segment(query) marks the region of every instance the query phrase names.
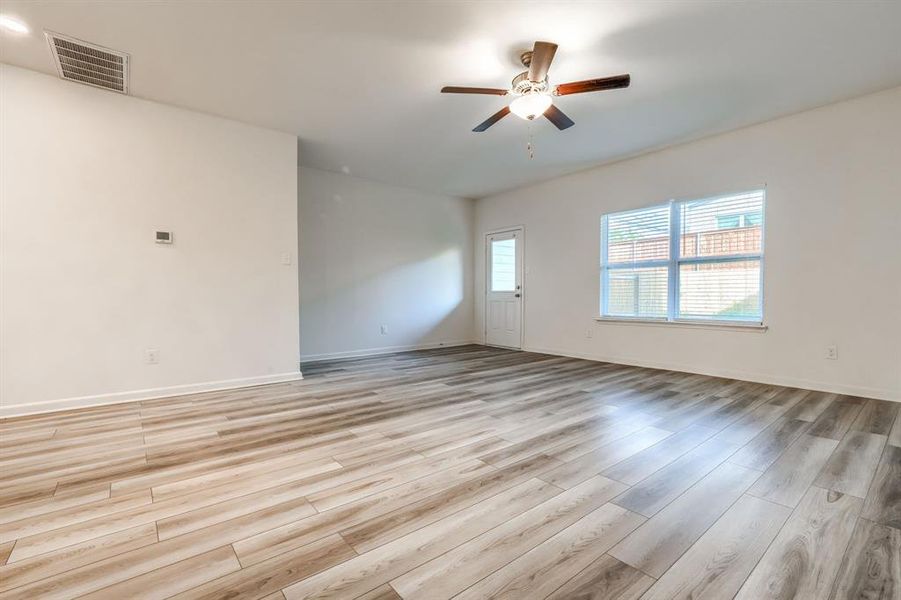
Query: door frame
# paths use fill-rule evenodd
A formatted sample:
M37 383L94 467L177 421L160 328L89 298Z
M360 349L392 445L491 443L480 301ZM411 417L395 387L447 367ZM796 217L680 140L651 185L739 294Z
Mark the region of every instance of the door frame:
M483 233L485 274L483 282L484 286L483 301L483 329L482 336L484 345L491 346L487 341L488 313L489 308L488 297L490 290L490 282L491 270L490 259L491 258L489 236L502 233L515 232L519 235L522 250L522 264L518 265L521 286L520 293L520 329L519 350L523 351L525 326L524 317L524 310L526 298L525 292L526 286L526 272L525 268L526 256L525 233L523 224L489 230ZM506 346L493 346L507 348Z

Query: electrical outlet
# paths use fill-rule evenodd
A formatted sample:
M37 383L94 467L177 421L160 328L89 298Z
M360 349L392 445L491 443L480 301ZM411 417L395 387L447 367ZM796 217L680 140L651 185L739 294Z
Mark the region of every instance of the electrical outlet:
M155 349L145 349L144 360L145 364L159 364L159 350Z
M826 346L825 353L825 358L831 360L838 360L837 351L837 347L834 345Z
M383 335L387 335L388 333L388 326L385 324L381 324L380 327L380 334Z

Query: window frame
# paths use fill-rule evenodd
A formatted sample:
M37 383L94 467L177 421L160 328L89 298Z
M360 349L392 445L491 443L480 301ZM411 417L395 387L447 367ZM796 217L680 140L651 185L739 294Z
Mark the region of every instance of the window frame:
M687 325L692 326L733 327L765 330L765 295L764 291L766 212L766 186L746 190L697 198L671 199L664 203L633 209L602 214L601 220L599 285L600 289L600 316L595 320L627 323ZM714 257L681 257L681 207L688 202L707 202L752 193L759 193L761 197L761 231L760 252ZM760 310L760 319L684 317L680 312L680 274L682 265L728 263L728 262L759 261L759 275L758 291ZM669 206L669 259L648 260L614 265L608 264L608 217L644 211ZM667 267L667 313L665 317L631 316L608 315L609 303L609 272L621 269L658 268ZM740 217L740 225L743 220L743 213Z

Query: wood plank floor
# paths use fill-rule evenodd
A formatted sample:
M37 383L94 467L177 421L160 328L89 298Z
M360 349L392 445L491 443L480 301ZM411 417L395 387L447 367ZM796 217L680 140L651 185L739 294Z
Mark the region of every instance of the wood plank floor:
M478 598L543 599L901 599L901 404L702 376L472 346L306 365L304 381L3 420L0 424L0 598L259 598L270 600L317 598L411 599Z

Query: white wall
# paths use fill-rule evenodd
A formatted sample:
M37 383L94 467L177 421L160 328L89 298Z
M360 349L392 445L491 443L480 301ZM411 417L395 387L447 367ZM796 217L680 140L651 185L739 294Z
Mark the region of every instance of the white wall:
M298 377L297 266L281 264L281 254L296 250L296 139L292 136L66 82L52 77L3 65L0 74L0 195L2 247L0 311L0 378L0 414L14 414ZM175 243L170 246L153 244L154 229L173 230ZM146 348L159 349L160 364L143 364Z
M526 349L879 397L901 400L901 87L885 92L814 110L480 200L477 204L476 311L479 332L483 331L484 266L483 233L510 225L525 225L524 336ZM686 198L750 189L763 184L767 187L766 226L765 321L770 329L764 333L594 322L598 309L599 220L602 213L658 204L672 198ZM827 344L837 344L839 360L824 360Z
M300 313L301 353L303 361L412 348L465 343L474 340L472 281L474 206L471 200L429 194L317 169L301 168L299 177L300 267L301 308ZM382 324L387 325L387 335L379 333Z

